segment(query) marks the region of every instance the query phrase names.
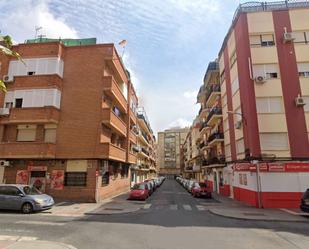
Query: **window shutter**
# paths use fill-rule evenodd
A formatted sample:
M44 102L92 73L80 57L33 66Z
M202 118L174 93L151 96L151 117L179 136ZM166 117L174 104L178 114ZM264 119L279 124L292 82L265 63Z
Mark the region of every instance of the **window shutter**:
M266 64L264 65L265 71L265 73L278 73L278 68L277 64Z
M56 141L56 129L45 129L44 140L46 142L55 143Z
M264 65L253 65L253 74L254 78L260 76L265 76Z
M297 64L298 70L298 72L309 72L309 63L299 63Z
M298 43L303 42L305 42L305 36L304 32L293 32L294 42Z
M281 97L270 97L272 98L268 98L269 102L269 108L270 106L269 111L272 113L279 113L283 112L282 107L282 101Z
M260 35L252 35L248 38L250 39L250 44L253 45L260 45L261 44Z
M288 150L288 138L286 133L260 133L260 137L261 149L264 150L272 151L281 150Z
M18 125L17 130L18 128L17 137L17 141L35 141L36 137L36 126L34 125Z
M305 105L304 106L304 110L305 112L309 112L309 96L305 96L304 98L303 96L304 102L307 104Z

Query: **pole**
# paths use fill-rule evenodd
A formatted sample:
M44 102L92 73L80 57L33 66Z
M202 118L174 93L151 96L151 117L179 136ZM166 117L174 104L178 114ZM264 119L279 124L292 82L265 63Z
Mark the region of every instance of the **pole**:
M260 175L260 171L259 164L256 162L255 161L256 169L257 186L258 202L258 208L262 208L261 197L261 188Z

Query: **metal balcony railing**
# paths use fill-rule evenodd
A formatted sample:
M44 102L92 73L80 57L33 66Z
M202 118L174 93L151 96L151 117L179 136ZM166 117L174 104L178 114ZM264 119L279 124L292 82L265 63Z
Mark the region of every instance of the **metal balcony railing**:
M213 84L209 86L206 91L206 102L207 102L212 92L219 92L221 91L220 84Z
M216 107L214 109L213 107L211 111L210 111L206 121L206 123L208 123L210 119L211 119L213 115L222 115L222 108Z
M219 132L215 132L217 133L214 133L209 136L207 142L208 140L208 144L209 143L216 139L224 139L224 134Z

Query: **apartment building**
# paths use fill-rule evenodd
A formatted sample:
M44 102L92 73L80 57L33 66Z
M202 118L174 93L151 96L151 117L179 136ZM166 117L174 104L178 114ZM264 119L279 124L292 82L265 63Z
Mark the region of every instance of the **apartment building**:
M200 134L199 129L200 131L200 122L198 117L197 116L193 122L193 123L188 132L184 143L182 147L183 147L184 165L184 167L182 171L181 171L183 176L188 179L189 179L193 178L197 180L201 180L202 178L201 169L202 161L202 157L200 153L199 144L198 142Z
M156 162L156 140L152 130L147 116L143 107L139 107L137 111L137 122L135 127L137 136L137 142L134 148L137 154L137 162L132 173L132 185L143 181L147 179L155 177L157 173Z
M181 149L187 135L189 131L189 128L175 128L171 129L168 129L162 132L158 132L158 159L157 163L160 171L160 175L166 175L171 176L178 175L182 172L180 171L181 161Z
M95 39L80 39L65 41L42 41L36 40L13 46L13 50L19 53L23 57L23 62L0 54L0 77L7 82L7 93L0 92L0 102L2 106L0 110L0 157L1 161L0 172L1 181L7 183L33 184L42 191L47 193L58 199L64 199L94 202L107 198L129 189L130 185L130 165L135 165L137 161L137 154L132 150L137 141L136 135L133 128L137 121L136 113L137 99L129 74L122 62L113 44L97 44Z
M225 152L225 157L228 164L226 170L226 187L231 189L229 194L235 198L254 206L265 207L298 207L301 194L309 185L309 143L308 139L309 123L309 3L305 1L281 1L268 3L249 3L241 4L236 11L232 24L225 38L219 54L219 61Z
M223 167L225 167L224 146L223 119L222 113L221 94L220 82L219 65L217 60L209 63L203 80L203 84L200 89L197 98L197 102L201 104L201 107L198 115L198 119L200 123L199 134L198 138L196 140L200 150L201 161L201 174L198 178L199 180L206 179L211 183L214 191L219 193L223 186Z

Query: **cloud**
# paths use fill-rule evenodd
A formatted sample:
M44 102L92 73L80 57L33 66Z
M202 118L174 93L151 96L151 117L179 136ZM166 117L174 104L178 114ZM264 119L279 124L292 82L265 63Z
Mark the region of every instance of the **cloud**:
M174 128L179 127L181 128L190 127L192 123L193 122L182 118L178 118L178 119L174 121L168 125L168 128Z
M186 98L190 98L188 99L193 98L195 99L197 97L198 91L196 90L192 90L194 91L188 91L184 92L183 96Z
M6 21L1 23L2 33L6 33L12 35L13 39L18 42L22 42L26 39L34 38L35 34L35 26L42 27L42 30L37 34L44 35L50 38L78 38L77 32L74 28L70 27L63 18L56 18L49 8L47 2L37 1L24 0L18 2L18 6L16 8L16 2L12 1L5 1L5 4L0 2L0 9L3 10L4 8L11 11L1 11L0 18Z

